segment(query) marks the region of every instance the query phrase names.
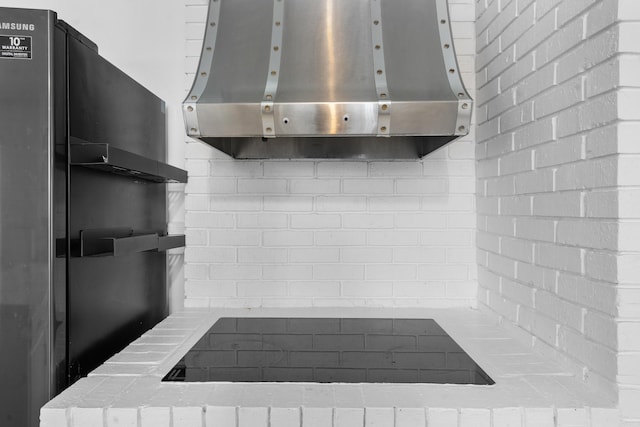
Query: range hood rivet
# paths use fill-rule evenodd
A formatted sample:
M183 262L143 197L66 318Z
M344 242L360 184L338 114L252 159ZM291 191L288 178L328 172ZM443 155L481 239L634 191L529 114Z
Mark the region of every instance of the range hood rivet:
M444 43L444 48L447 49L451 48L450 47L450 44L446 43L445 45Z
M466 127L465 126L461 126L457 129L460 131L465 131Z
M279 47L278 46L274 46L273 49L274 51L278 51L279 49Z
M266 95L266 100L272 100L272 95Z
M196 130L198 129L194 128L189 129L191 130L191 132L195 133L198 131Z
M383 126L379 129L383 132L386 132L387 130L386 126Z
M380 45L376 45L375 48L377 50L381 49L381 46Z
M273 70L272 72L271 70L271 75L274 76L277 74L277 71Z
M374 25L379 25L379 21L377 20L375 20L373 21Z
M208 74L205 72L201 72L201 76L205 76Z
M212 25L212 27L216 25L216 23L215 22L211 22L210 25L211 27Z
M387 94L385 93L381 93L380 96L382 98L386 98L387 96Z
M466 95L464 93L460 92L459 94L458 92L458 97L462 98Z
M280 21L276 21L275 24L276 26L280 26L281 24L281 22Z
M465 104L462 104L462 109L468 109L469 105L467 103L463 103Z
M266 132L271 133L272 132L272 128L271 127L267 127L269 128L266 128Z
M388 107L388 105L387 104L383 104L381 108L383 111L387 111Z
M268 105L264 107L264 111L266 112L270 112L271 111L271 107Z
M194 111L192 110L194 110L192 106L188 106L190 107L187 107L187 111L192 112Z
M439 22L442 24L446 24L446 20L444 19L443 19Z
M383 70L379 69L378 68L377 73L378 75L382 75L383 74Z
M453 69L449 69L449 73L454 74L455 73L455 69L451 68Z
M197 100L197 96L191 96L192 101L193 100Z
M211 46L207 46L206 49L207 51L211 51L212 49L212 47Z

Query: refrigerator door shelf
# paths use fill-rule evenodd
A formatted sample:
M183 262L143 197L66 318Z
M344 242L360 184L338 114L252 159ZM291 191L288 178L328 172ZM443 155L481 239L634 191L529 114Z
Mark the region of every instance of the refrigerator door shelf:
M70 153L70 164L74 166L82 166L120 175L124 175L159 183L187 183L187 171L131 152L116 148L106 143L92 143L71 136Z
M185 243L185 235L178 235L164 236L152 231L137 231L127 228L114 228L110 229L80 230L80 248L79 257L96 256L121 256L140 252L151 251L165 251L173 248L184 247Z

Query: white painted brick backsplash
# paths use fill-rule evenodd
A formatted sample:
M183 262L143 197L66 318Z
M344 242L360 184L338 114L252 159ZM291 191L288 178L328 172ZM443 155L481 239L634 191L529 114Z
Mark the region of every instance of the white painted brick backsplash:
M238 228L265 229L279 229L286 228L288 223L288 217L286 214L270 213L261 213L259 214L236 214L235 216Z
M281 179L239 179L238 182L237 193L246 193L267 194L271 193L280 194L287 192L287 180Z
M283 297L287 295L287 284L283 281L270 281L266 279L258 283L254 281L246 282L237 281L237 293L239 297L250 298L273 297ZM291 276L296 277L292 273Z
M312 267L307 265L269 265L267 266L263 266L262 271L262 277L266 280L307 280L312 278Z
M372 197L368 198L368 209L371 211L393 212L406 211L420 211L421 200L420 197L398 196L390 197Z
M316 297L339 297L341 290L340 282L322 281L317 281L297 282L289 282L288 291L289 296L294 297L307 297L311 298Z
M336 263L340 261L340 248L315 248L298 248L294 250L289 250L289 262L294 263Z
M314 239L314 234L310 231L292 231L285 230L281 231L265 231L262 233L263 237L263 244L265 247L276 246L280 247L299 246L312 246ZM215 260L211 260L210 262L215 262Z
M344 194L390 194L394 193L394 188L395 184L393 179L344 179L342 185Z
M315 210L319 212L352 212L367 211L367 197L361 196L318 196L314 198Z
M364 275L365 267L362 265L336 264L318 264L313 266L313 279L316 280L331 280L329 281L338 280L342 281L349 280L364 280ZM357 289L363 290L365 288L361 286ZM349 296L354 296L352 291Z
M364 162L354 162L340 161L324 162L320 161L317 165L317 177L366 177L368 174L368 164Z
M264 164L264 177L273 177L273 176L290 178L293 177L313 177L314 175L315 163L310 161L300 161L296 162L286 161L266 161Z
M346 213L341 215L343 226L348 229L386 229L394 227L394 217L393 213L385 214L375 214L371 213L353 214Z
M213 211L223 212L238 211L260 211L262 208L262 197L256 196L210 196L210 210Z
M336 179L312 179L304 180L294 180L290 182L290 192L293 194L331 194L340 193L340 187L341 181ZM345 193L349 193L354 191L346 191L346 181L345 179Z

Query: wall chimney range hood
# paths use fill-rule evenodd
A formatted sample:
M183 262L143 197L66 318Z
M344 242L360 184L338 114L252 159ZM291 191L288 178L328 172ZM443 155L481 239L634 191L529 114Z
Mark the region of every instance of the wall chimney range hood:
M247 159L274 158L325 158L404 159L419 158L469 132L472 102L462 82L455 54L446 0L210 0L206 31L199 65L193 86L183 106L188 135L198 139L236 158Z

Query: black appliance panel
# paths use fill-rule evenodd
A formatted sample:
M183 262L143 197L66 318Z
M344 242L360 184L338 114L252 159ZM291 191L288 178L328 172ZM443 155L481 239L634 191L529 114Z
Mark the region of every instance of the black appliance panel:
M71 381L86 374L166 316L168 310L166 296L166 257L162 252L141 252L121 256L81 257L70 256L69 261L69 362ZM166 127L164 103L147 90L103 58L93 48L73 37L68 37L69 136L93 143L102 143L158 161L164 161L166 157ZM166 186L139 179L106 173L81 167L71 166L69 177L69 237L73 243L79 240L81 230L113 228L129 228L135 230L151 230L160 233L166 230Z

